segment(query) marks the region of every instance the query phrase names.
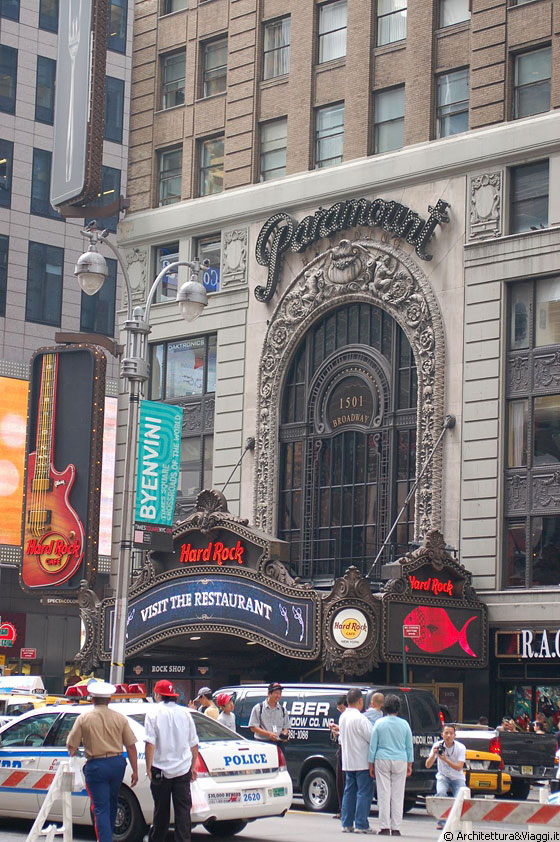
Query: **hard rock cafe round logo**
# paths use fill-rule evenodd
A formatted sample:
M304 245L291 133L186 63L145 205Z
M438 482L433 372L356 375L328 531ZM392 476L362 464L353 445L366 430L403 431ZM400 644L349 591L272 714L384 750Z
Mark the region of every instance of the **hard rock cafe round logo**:
M344 648L358 648L365 643L368 635L369 627L368 619L362 611L352 608L347 608L338 612L333 619L332 626L332 634L333 638L338 645Z
M70 540L59 533L52 532L45 535L39 540L32 539L28 543L26 550L26 554L35 556L40 567L47 573L52 575L57 574L67 566L72 559L80 554L80 542L74 538L74 540Z

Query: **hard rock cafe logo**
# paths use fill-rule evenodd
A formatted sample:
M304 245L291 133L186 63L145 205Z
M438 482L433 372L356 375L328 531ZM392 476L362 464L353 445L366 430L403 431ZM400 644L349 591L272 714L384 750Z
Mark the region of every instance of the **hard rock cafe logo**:
M38 539L29 539L24 552L28 556L35 556L41 568L46 572L52 575L57 574L62 571L73 559L81 557L81 546L78 540L69 541L65 536L56 532L50 532Z
M409 578L410 585L412 590L433 592L436 595L444 593L450 596L453 595L454 586L451 580L443 581L435 577L430 577L425 580L420 580L412 574Z
M236 562L241 566L244 562L243 558L245 550L244 546L238 540L235 546L228 547L222 542L217 541L215 542L210 541L206 547L200 548L191 547L191 543L182 545L179 559L181 563L212 563L221 566L228 561L232 562Z
M368 633L368 622L366 616L360 611L356 609L345 609L337 614L334 618L332 628L333 637L338 644L344 648L355 648L360 646L364 643Z

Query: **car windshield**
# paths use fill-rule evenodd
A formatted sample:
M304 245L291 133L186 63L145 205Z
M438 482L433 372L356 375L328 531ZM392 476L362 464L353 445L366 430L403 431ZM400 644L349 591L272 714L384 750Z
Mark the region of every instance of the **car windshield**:
M202 742L234 741L242 738L235 734L231 731L207 716L193 712L193 718L199 739Z

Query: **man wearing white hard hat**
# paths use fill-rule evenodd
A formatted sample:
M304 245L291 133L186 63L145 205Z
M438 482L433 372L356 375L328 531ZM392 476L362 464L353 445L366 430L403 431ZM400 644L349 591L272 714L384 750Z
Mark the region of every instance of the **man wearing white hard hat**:
M116 820L119 789L124 777L127 762L122 752L125 745L132 768L131 787L135 786L138 779L136 738L125 716L109 707L110 697L116 693L116 687L106 682L93 682L88 685L88 691L94 705L94 709L78 716L74 725L67 738L67 746L70 756L75 755L80 745L84 746L87 759L84 768L86 787L93 807L95 832L98 842L112 842L114 825Z

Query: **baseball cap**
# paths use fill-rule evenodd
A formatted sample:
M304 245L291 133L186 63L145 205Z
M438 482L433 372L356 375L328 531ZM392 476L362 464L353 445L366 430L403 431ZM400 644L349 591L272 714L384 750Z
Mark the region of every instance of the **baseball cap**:
M107 698L113 696L116 692L116 686L107 682L101 681L90 683L87 687L88 694L93 697L98 697Z
M276 682L273 682L268 685L268 694L270 694L273 692L278 690L282 691L283 687L280 683Z
M155 684L154 688L154 692L160 695L165 696L178 698L179 695L175 689L173 684L169 680L161 679Z
M199 699L203 696L211 697L212 696L212 692L211 688L205 686L205 687L200 688L197 695L195 700Z
M216 698L216 702L219 707L224 707L232 700L232 696L226 693L220 693Z

